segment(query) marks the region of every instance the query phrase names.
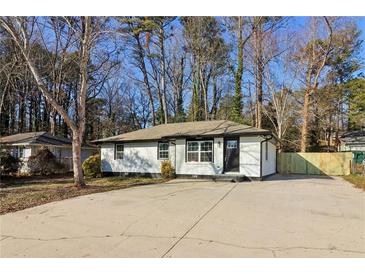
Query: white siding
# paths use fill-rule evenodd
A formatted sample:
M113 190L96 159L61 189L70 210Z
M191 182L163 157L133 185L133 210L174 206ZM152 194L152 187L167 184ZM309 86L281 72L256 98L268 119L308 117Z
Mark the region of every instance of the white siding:
M341 151L364 151L365 153L365 144L346 144L348 145L344 145L341 147Z
M102 169L105 172L125 172L148 173L160 173L160 165L162 160L157 160L157 146L158 142L136 142L132 143L124 143L124 159L114 159L114 144L103 144L101 149ZM171 156L171 152L170 150L169 156ZM170 146L169 146L171 151L171 144Z
M32 155L32 151L31 147L25 147L23 150L23 158L26 159Z
M20 164L19 169L20 173L25 173L29 172L29 169L27 165L28 158L33 155L32 152L32 147L24 147L23 150L23 157L18 159L20 159Z
M185 148L186 140L184 139L176 139L176 174L191 175L212 175L221 174L223 170L223 138L214 138L213 150L214 162L210 163L198 162L199 163L191 162L186 162L185 156L186 154Z
M103 172L160 173L160 165L162 160L157 160L157 146L158 142L134 142L132 143L124 143L124 159L114 160L114 151L115 145L111 143L102 144L101 150L102 168ZM169 159L175 167L176 174L185 175L215 175L223 173L223 157L224 143L223 138L214 138L213 148L214 162L210 163L197 162L186 162L186 139L178 139L170 143L169 150ZM240 137L240 174L250 177L260 177L260 143L263 139L257 135L252 137ZM263 161L263 169L262 176L275 173L276 169L276 148L274 144L269 143L269 156L268 160ZM265 157L264 144L263 145L263 157Z
M268 145L268 156L266 161L266 142L263 142L262 145L262 176L270 175L276 173L276 147L274 144L269 141L267 141Z
M261 138L257 136L250 137L240 137L240 173L249 177L260 177L260 142Z

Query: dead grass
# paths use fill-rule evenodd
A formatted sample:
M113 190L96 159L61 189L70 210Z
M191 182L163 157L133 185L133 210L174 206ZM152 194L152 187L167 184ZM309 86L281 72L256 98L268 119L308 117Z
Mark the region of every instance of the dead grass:
M365 176L357 174L353 174L349 175L343 176L344 179L351 183L356 187L365 190Z
M2 181L2 186L0 189L0 214L3 214L20 210L51 202L89 194L127 188L139 185L154 184L165 182L167 180L152 178L129 178L108 177L104 178L87 179L87 186L84 188L75 188L71 178L42 180L36 181L34 179L30 181L21 179Z

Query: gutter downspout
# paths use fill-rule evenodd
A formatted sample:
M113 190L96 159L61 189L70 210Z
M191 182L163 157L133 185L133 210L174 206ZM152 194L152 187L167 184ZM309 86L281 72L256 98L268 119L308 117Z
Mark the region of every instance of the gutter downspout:
M260 141L260 182L262 179L262 143L263 143L272 139L273 137L272 133L269 138L265 138L264 135L261 135L264 140Z

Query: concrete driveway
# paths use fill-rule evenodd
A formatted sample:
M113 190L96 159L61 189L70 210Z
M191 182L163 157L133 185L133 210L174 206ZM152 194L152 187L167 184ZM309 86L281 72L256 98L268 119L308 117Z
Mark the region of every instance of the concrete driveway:
M277 177L268 181L248 183L216 183L204 181L196 181L178 180L167 184L144 186L85 196L48 204L1 216L1 224L0 253L1 257L365 257L365 193L353 187L339 178Z

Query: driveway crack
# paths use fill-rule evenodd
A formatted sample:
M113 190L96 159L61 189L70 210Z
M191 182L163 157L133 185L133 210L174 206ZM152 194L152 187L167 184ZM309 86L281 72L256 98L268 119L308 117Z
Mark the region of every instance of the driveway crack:
M168 253L169 253L178 245L181 240L185 238L185 237L201 220L206 216L221 202L228 196L237 185L236 183L235 185L230 188L220 199L207 210L204 214L199 217L197 221L193 223L193 224L177 241L163 254L161 258L162 258L166 257Z
M0 241L2 241L10 237L11 236L4 236L6 235L0 237L4 237L0 239Z
M334 247L318 247L296 246L289 247L269 246L266 247L262 246L248 246L236 244L229 243L221 241L214 240L201 238L191 237L185 237L185 239L197 240L200 241L210 243L214 243L222 245L240 248L245 249L257 249L262 250L271 251L273 255L273 257L277 257L276 251L277 252L278 252L295 249L315 250L332 251L338 251L346 253L350 253L365 254L365 251L356 250L342 249Z
M50 241L71 240L89 239L91 238L100 239L104 238L121 237L131 238L135 237L140 238L150 238L171 239L175 239L178 237L170 236L163 236L153 235L133 234L126 234L124 231L123 233L116 235L108 235L110 234L104 235L88 235L84 236L66 237L50 238L20 237L8 235L3 235L4 238L0 240L10 239L23 240L39 241L43 241L45 242Z

